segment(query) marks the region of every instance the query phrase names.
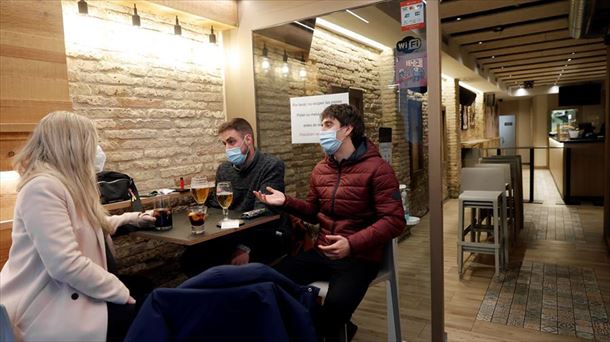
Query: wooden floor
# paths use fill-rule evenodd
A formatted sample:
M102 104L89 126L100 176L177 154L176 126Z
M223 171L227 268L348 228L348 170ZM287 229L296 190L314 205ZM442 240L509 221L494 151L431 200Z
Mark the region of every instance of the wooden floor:
M460 281L457 274L456 255L457 200L449 200L444 205L444 247L445 329L449 341L574 341L582 339L476 320L477 314L493 275L493 257L476 257L477 264L472 264L472 257L468 262L464 278ZM521 237L518 244L511 252L511 264L517 264L522 261L538 262L568 266L590 268L594 270L605 304L606 310L610 312L610 257L602 239L602 207L582 205L568 207L578 211L582 227L584 239L579 241L538 240ZM426 341L430 339L430 290L428 218L424 216L421 223L413 229L412 236L399 244L399 276L401 320L404 341ZM387 341L385 285L380 284L370 288L352 320L360 327L353 341ZM542 200L543 204L524 204L530 206L567 207L559 204L558 195L547 170L536 170L536 200ZM529 183L524 178L524 188Z

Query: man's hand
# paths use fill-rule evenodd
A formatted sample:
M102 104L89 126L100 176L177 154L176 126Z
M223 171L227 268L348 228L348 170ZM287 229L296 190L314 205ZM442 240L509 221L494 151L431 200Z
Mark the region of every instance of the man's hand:
M253 191L254 194L260 202L273 206L282 206L285 202L286 198L284 194L280 191L274 189L270 187L266 187L266 190L271 194L264 194L259 191Z
M344 258L350 255L351 251L350 245L347 239L340 235L327 235L326 239L333 243L327 246L318 245L319 249L331 260L336 260Z
M236 249L232 256L231 260L231 264L234 265L243 265L249 263L250 258L249 257L249 253L239 248L236 248Z

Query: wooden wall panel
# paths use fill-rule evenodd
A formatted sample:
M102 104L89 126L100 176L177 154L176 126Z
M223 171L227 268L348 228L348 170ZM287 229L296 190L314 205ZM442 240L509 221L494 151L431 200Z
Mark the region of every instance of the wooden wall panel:
M21 127L31 127L50 111L72 108L69 95L63 27L61 2L57 0L3 0L0 5L0 132L14 131L15 124Z

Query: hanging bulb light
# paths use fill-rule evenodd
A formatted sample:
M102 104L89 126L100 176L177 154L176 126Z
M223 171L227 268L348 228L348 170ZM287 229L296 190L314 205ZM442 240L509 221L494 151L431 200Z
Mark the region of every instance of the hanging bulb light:
M136 5L134 2L134 8L133 6L134 13L132 16L132 25L135 26L140 26L141 24L140 17L138 14Z
M181 35L182 31L179 21L178 16L176 16L174 28L174 31L175 35Z
M289 74L290 68L289 70L288 60L288 56L286 50L284 49L283 61L283 65L281 69L282 76L286 76Z
M211 34L209 36L209 43L214 44L216 44L216 35L215 35L213 26L211 26Z
M84 0L79 0L78 3L78 9L80 14L88 14L88 5L86 1Z
M305 65L302 65L299 71L299 76L301 80L304 80L307 76L307 72L305 66ZM304 54L302 52L301 57L301 61L303 64L305 64Z
M263 59L261 65L262 69L266 72L270 69L271 65L268 56L268 50L265 43L262 51Z

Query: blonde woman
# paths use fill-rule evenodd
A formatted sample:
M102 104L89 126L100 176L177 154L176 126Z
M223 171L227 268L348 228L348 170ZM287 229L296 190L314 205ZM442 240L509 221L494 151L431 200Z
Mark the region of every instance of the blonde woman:
M37 126L30 139L15 160L15 166L21 177L19 185L12 232L12 244L7 262L0 273L0 301L6 306L18 339L42 341L95 341L114 340L127 330L131 313L135 314L135 302L126 286L114 275L107 271L104 236L113 233L118 226L129 223L142 226L154 220L150 215L133 212L110 217L100 203L94 167L98 135L91 120L69 112L54 112L45 116Z

